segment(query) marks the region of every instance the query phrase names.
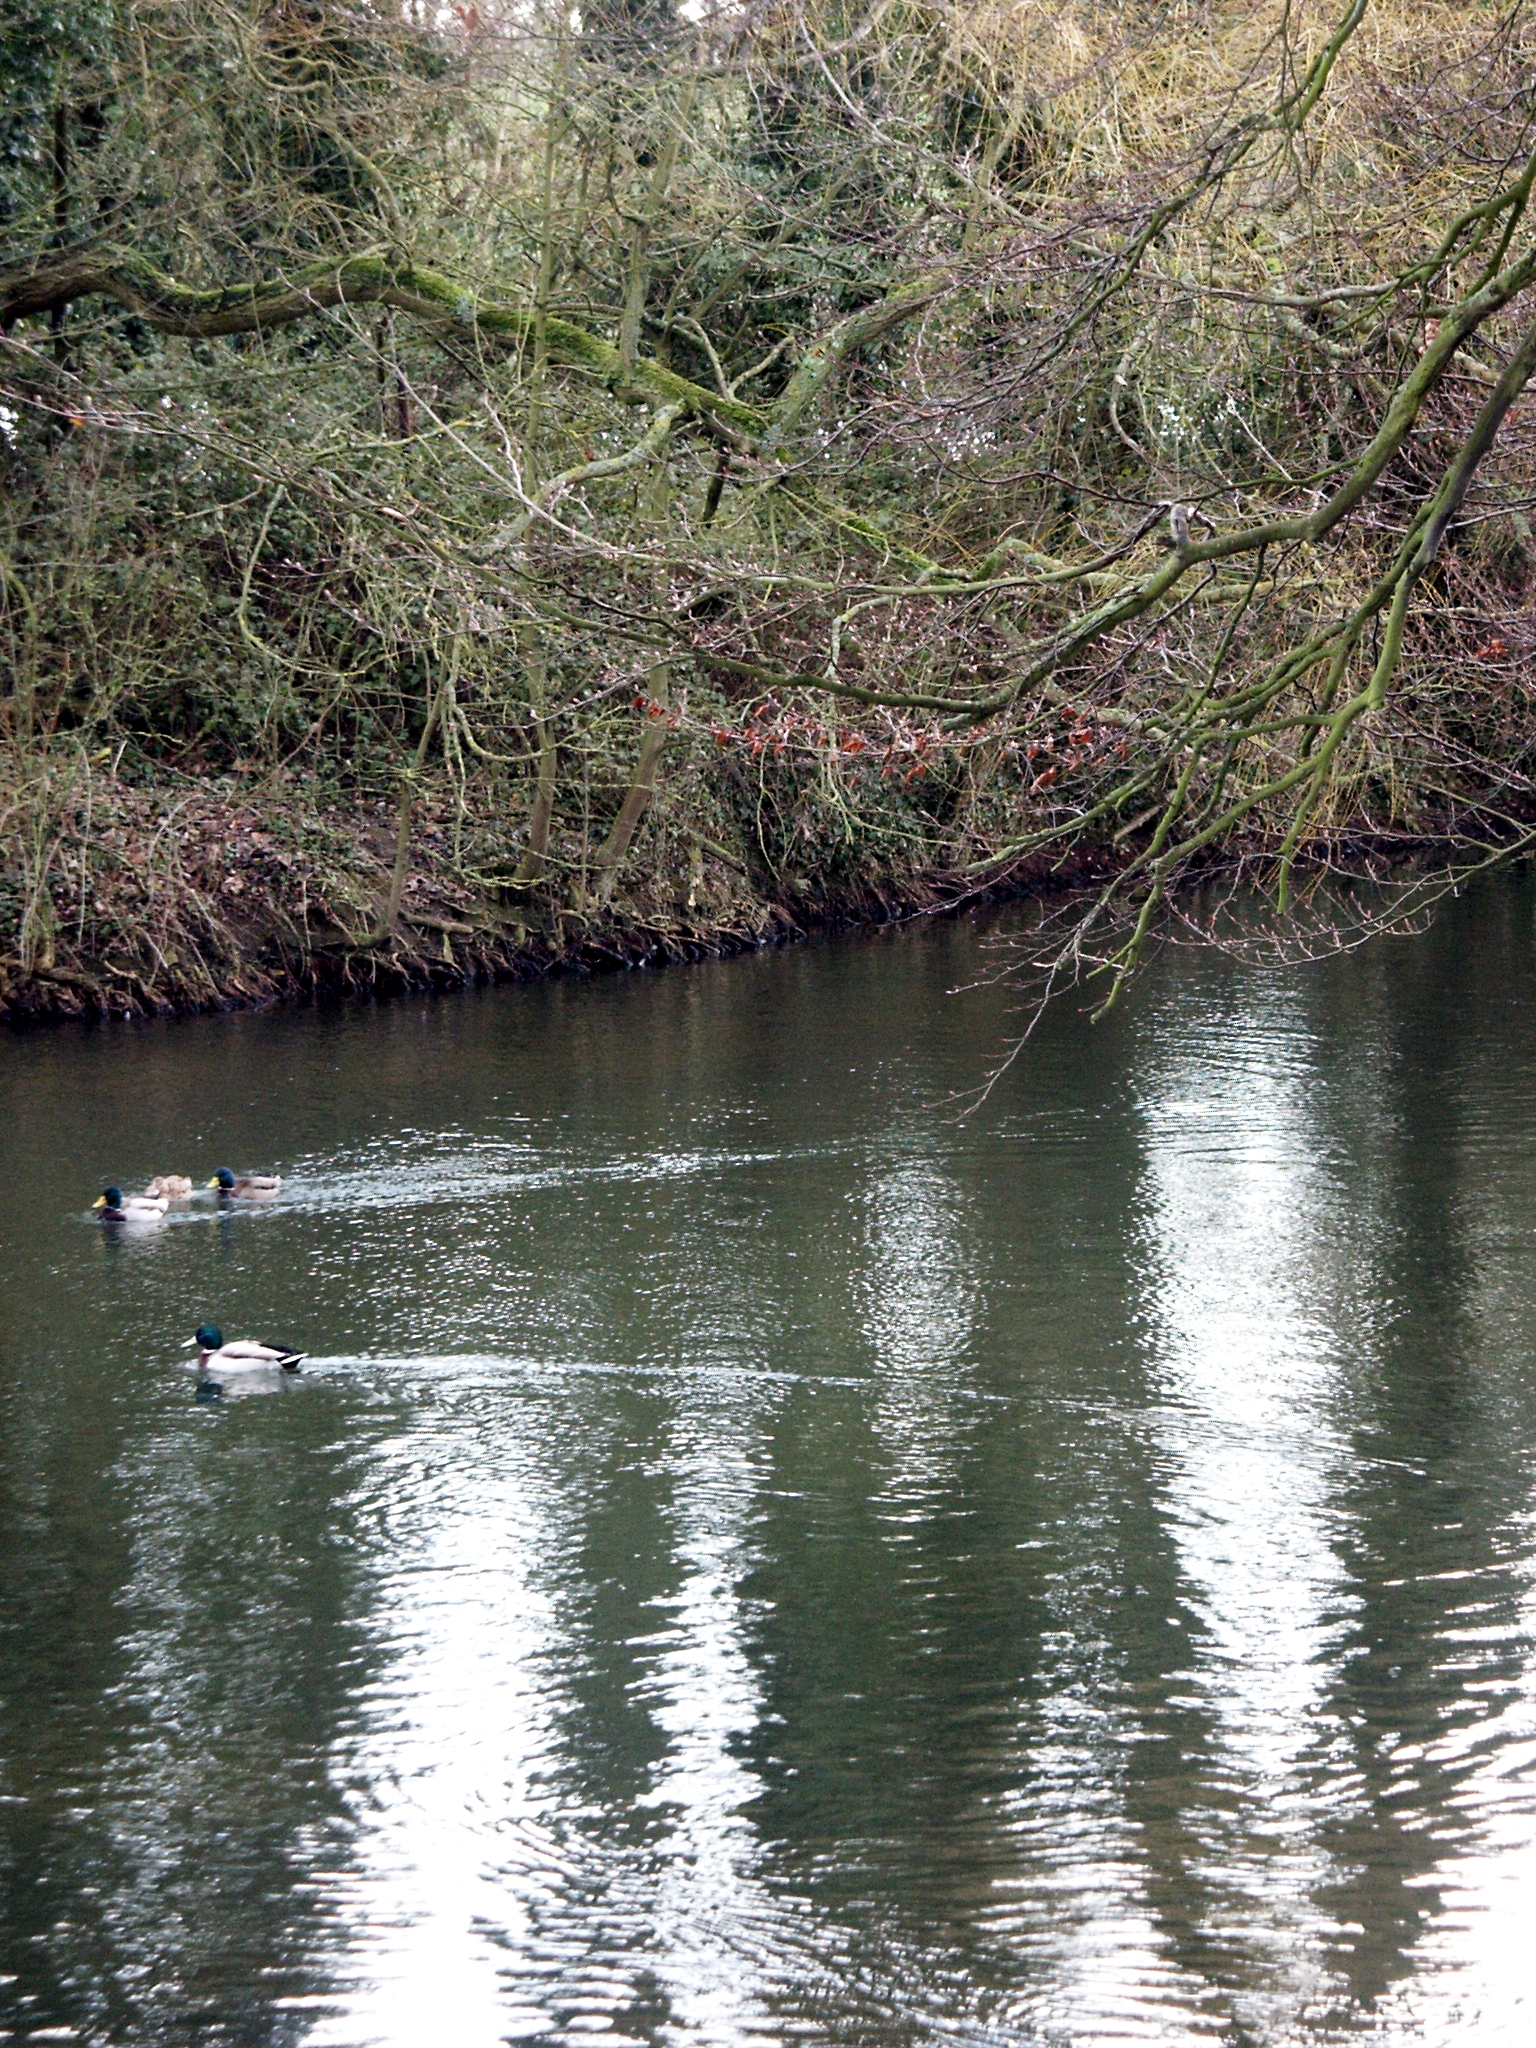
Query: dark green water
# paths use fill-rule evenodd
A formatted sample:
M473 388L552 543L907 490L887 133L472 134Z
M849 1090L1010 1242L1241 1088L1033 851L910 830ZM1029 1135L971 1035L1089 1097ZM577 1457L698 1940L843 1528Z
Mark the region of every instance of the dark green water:
M1427 936L1282 974L1172 956L1105 1026L1058 1009L975 1118L957 1124L942 1098L979 1078L1009 1022L999 993L949 994L984 962L968 924L683 971L380 1008L43 1033L0 1042L0 2025L14 2037L134 2044L701 2044L1530 2042L1536 1860L1536 959L1531 888L1510 882L1453 908ZM282 1170L271 1207L220 1215L205 1198L149 1231L104 1233L85 1213L102 1182L224 1165ZM303 1376L200 1402L180 1342L201 1319L310 1346Z

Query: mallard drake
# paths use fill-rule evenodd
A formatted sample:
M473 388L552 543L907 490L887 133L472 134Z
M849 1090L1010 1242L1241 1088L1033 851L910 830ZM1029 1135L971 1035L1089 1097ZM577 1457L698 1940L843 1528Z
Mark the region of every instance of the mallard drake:
M226 1168L220 1168L206 1185L223 1195L241 1198L261 1198L275 1195L283 1184L280 1175L249 1173L236 1175Z
M172 1174L155 1176L149 1183L144 1192L146 1198L164 1197L168 1200L181 1200L189 1198L193 1192L193 1182L189 1176Z
M226 1343L218 1326L204 1323L188 1342L199 1347L198 1363L203 1372L240 1371L280 1368L285 1371L296 1371L306 1354L302 1350L245 1339Z
M115 1186L109 1186L92 1206L104 1223L136 1221L144 1222L161 1220L168 1204L163 1196L145 1195L125 1195Z

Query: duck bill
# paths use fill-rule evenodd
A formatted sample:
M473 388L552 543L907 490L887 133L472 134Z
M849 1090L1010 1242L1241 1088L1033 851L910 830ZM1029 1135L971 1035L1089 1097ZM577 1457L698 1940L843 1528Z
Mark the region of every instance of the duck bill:
M216 1175L205 1184L207 1188L212 1189L220 1188L221 1183Z
M105 1195L99 1197L93 1202L91 1206L93 1210L101 1210L108 1206Z

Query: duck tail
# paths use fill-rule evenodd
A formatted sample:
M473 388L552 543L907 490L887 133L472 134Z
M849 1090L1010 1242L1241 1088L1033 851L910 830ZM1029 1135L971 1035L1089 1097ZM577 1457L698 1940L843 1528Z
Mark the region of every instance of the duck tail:
M307 1352L300 1350L285 1350L281 1352L277 1362L282 1371L297 1371Z

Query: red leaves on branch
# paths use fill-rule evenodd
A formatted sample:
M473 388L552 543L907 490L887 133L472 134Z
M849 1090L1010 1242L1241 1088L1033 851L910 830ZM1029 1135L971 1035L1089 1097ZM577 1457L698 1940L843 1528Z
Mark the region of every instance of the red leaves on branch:
M739 728L716 719L705 727L717 748L738 750L751 760L800 756L839 763L856 772L878 769L881 779L897 778L904 787L928 778L935 760L955 757L977 744L975 736L953 737L892 708L878 714L872 727L831 724L806 705L787 704L770 694L750 705ZM1060 729L1041 732L1026 742L1012 736L1003 742L1003 754L1026 768L1026 787L1031 793L1044 792L1092 761L1124 761L1128 752L1127 740L1116 728L1097 721L1091 710L1070 705L1060 707ZM654 717L662 708L640 693L634 703Z

